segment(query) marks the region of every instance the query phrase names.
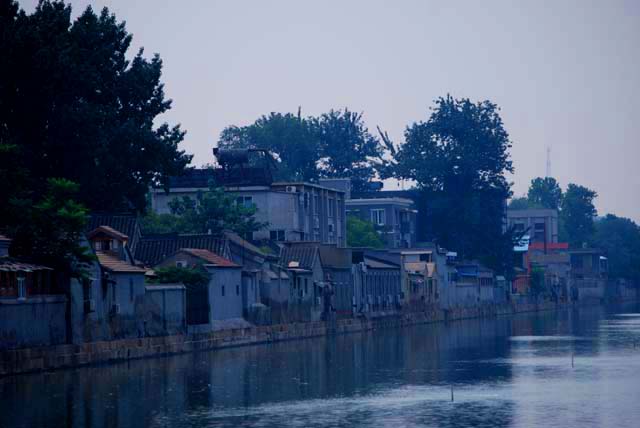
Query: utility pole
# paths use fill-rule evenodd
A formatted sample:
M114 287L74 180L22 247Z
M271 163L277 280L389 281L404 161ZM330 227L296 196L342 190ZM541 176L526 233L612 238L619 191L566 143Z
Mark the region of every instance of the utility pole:
M547 146L546 151L546 177L551 177L551 146Z

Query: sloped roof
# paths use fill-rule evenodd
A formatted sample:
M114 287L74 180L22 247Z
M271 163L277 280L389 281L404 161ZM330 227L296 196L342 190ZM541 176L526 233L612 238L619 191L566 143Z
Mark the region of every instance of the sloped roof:
M230 260L220 256L208 250L204 249L183 248L177 251L179 252L184 252L189 254L202 260L219 267L241 267Z
M261 249L247 241L234 232L226 231L225 230L224 235L230 242L239 246L247 250L263 257L269 256L268 254L264 253Z
M154 235L144 235L134 253L134 259L141 262L147 266L155 266L166 258L172 255L181 248L202 249L208 250L229 260L230 256L227 241L214 235L202 234L183 235L173 234L156 234Z
M285 267L293 267L301 269L312 270L314 266L315 259L318 249L316 246L310 246L295 245L291 246L286 246L282 248L280 256L280 264ZM290 264L293 262L298 264L296 265Z
M338 248L334 245L320 245L319 248L320 256L323 267L328 267L336 269L350 269L352 265L352 257L351 250L347 248Z
M86 232L89 232L101 226L107 226L127 236L128 238L128 246L133 253L136 249L141 237L141 231L137 215L130 213L92 213L87 221Z
M9 257L0 257L0 271L7 272L29 272L47 270L54 270L44 266L27 263L22 262L16 259Z
M391 263L385 260L382 260L366 255L365 254L364 259L365 264L368 268L379 269L399 269L399 266Z
M102 252L98 251L96 254L99 263L102 268L112 272L133 273L140 273L144 274L147 270L133 265L112 255Z
M113 228L105 225L101 225L93 230L87 234L88 238L92 238L100 233L103 233L109 236L122 241L128 241L128 236Z

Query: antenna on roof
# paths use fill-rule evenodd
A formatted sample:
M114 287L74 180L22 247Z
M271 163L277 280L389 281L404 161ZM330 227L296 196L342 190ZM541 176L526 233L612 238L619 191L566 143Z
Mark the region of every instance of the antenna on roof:
M546 158L546 177L551 177L551 146L547 146L546 153L547 157Z

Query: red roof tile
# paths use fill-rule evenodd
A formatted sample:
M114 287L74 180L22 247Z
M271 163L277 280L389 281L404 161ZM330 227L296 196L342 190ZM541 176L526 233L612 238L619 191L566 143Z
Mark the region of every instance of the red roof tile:
M131 264L112 255L101 252L95 252L98 259L100 266L105 269L114 272L140 273L144 273L147 271L145 269L135 266Z
M110 227L105 225L101 225L87 234L88 238L90 239L100 233L103 233L109 236L122 241L128 241L128 236Z
M221 267L240 267L240 266L227 259L216 254L208 250L203 249L183 248L177 251L180 252L185 252L193 256L201 259L211 264Z

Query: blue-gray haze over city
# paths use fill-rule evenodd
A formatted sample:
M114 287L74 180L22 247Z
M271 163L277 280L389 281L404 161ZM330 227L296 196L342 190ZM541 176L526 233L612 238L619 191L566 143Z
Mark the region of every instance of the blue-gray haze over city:
M71 0L76 16L89 4L97 11L107 5L134 35L132 54L142 45L148 55L157 52L163 57L166 94L175 101L166 118L171 123L180 122L188 132L182 148L195 155L196 165L212 162L211 150L224 126L250 124L263 113L296 111L300 105L304 115L317 115L336 107L362 111L371 131L379 124L397 143L402 142L405 125L428 118L428 108L436 97L450 94L475 100L490 99L502 108L502 117L514 143L512 154L516 170L513 190L517 196L525 193L532 178L545 175L547 147L551 147L551 173L564 187L571 181L598 191L596 206L600 214L613 213L640 221L640 173L638 169L640 121L635 118L640 108L640 55L640 3L636 1L454 1L317 1L185 1ZM30 13L37 0L19 2Z

